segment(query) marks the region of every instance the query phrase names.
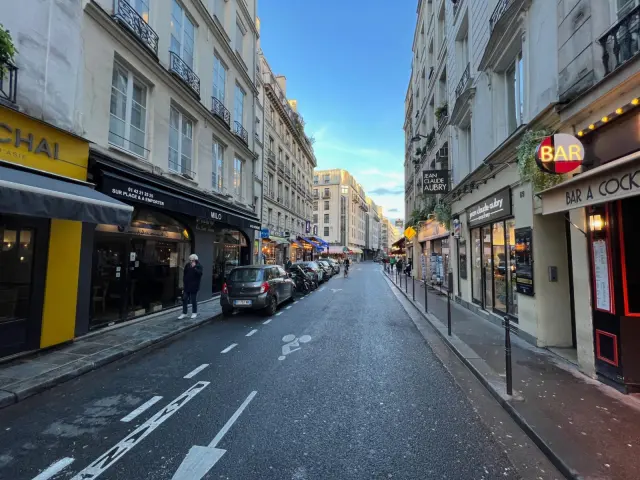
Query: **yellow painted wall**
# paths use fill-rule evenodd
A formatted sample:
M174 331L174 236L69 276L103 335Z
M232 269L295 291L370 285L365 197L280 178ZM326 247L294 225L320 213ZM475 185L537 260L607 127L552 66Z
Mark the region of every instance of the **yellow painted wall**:
M74 339L80 260L80 256L82 233L82 223L75 221L52 219L51 223L44 303L41 334L40 347L43 348Z

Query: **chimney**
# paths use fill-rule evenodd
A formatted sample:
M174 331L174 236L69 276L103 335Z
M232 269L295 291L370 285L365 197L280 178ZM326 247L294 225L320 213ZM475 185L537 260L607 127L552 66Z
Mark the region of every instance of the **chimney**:
M293 99L289 100L288 99L289 104L292 109L296 114L298 113L297 106L297 100Z
M286 96L286 77L282 75L276 75L275 77L278 84L282 90L285 96Z

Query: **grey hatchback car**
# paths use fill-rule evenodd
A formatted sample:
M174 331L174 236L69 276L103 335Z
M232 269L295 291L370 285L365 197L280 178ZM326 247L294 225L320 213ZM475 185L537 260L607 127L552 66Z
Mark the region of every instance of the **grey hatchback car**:
M236 310L264 310L265 314L272 315L276 312L278 305L292 299L295 291L295 284L282 267L273 265L251 266L237 267L231 270L223 286L220 299L223 315L229 316Z

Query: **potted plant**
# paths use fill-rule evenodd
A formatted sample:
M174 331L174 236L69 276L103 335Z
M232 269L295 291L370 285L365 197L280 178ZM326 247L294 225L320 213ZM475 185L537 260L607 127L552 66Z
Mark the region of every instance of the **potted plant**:
M15 48L14 44L9 31L4 28L2 24L0 24L0 77L4 77L6 73L7 69L7 65L12 65L14 57L17 52Z
M436 108L435 113L436 119L439 120L444 116L447 116L448 111L448 107L447 103L445 103L440 106Z

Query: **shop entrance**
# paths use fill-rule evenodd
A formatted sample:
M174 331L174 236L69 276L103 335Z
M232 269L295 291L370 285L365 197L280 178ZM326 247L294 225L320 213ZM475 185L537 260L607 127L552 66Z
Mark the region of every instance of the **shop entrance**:
M0 215L0 238L2 242L0 253L0 358L23 351L38 348L42 318L47 253L48 221L26 217L6 216ZM40 271L38 275L33 274Z
M162 310L181 304L182 282L182 270L191 252L191 243L189 231L179 222L161 213L147 210L135 210L131 225L125 228L107 225L99 225L96 230L93 255L91 329Z

